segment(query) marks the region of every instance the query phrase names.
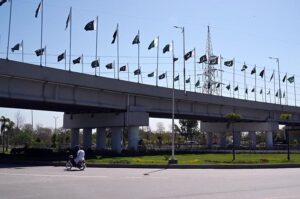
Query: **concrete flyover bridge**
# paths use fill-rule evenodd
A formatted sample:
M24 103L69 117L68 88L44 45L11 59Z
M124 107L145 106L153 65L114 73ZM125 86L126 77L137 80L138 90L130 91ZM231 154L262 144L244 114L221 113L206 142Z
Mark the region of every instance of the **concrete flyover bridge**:
M138 134L139 126L149 125L149 117L171 118L172 108L172 89L136 83L120 80L67 71L24 63L0 59L0 103L2 107L21 108L64 112L64 128L72 128L72 135L71 146L79 143L79 129L83 129L84 135L84 146L88 149L91 145L92 128L97 128L97 149L105 149L105 128L111 128L112 136L112 149L121 152L122 128L126 126L129 130L129 148L137 150ZM206 94L175 90L175 118L202 120L201 129L207 133L207 145L211 145L211 132L220 133L223 143L226 130L226 115L233 112L242 116L236 129L237 133L244 131L252 132L252 140L255 140L255 131L266 131L269 139L268 147L272 148L272 133L277 130L279 124L286 124L290 126L300 126L300 107L265 103ZM280 118L282 113L288 113L292 116L288 121Z

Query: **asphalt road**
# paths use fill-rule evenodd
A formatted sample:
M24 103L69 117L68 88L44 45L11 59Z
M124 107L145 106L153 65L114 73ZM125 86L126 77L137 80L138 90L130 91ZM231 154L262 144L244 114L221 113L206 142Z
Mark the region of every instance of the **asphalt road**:
M300 169L240 169L236 170L230 169L226 170L218 169L170 169L166 170L152 169L118 169L96 168L88 168L84 171L65 171L63 167L27 167L0 165L0 199L51 199L55 198L82 199L153 199L181 199L185 198L190 199L196 198L207 199L251 199L300 199Z

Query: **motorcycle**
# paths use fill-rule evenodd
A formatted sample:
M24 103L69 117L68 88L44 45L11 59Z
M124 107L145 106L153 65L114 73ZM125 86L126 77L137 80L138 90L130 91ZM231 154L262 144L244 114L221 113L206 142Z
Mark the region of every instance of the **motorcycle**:
M74 161L73 155L69 155L69 159L67 160L66 167L67 170L71 170L73 166L74 167L78 168L78 169L83 171L86 167L86 164L84 160L83 161L79 161L77 165Z

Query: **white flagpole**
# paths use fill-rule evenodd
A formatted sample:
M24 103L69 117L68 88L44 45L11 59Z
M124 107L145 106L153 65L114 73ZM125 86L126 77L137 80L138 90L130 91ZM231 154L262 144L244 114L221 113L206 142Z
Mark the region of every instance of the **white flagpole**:
M97 23L96 24L96 52L95 59L96 61L98 57L97 53L98 47L98 15L96 18ZM97 74L96 73L96 69L97 67L95 67L95 77ZM97 61L100 62L99 60ZM99 62L99 64L100 66L100 64ZM101 67L99 66L99 68ZM99 75L100 77L100 74Z
M70 7L70 14L69 12L70 20L69 18L70 22L69 20L70 24L70 28L69 26L70 30L70 34L69 49L69 71L71 71L71 54L72 56L71 52L72 38L72 7Z
M46 65L47 61L46 63L47 53L46 55L47 51L46 46L45 44L45 50L44 48L45 56L45 67ZM41 56L42 56L42 55L41 54Z
M11 20L12 8L12 4L13 0L11 0L10 2L10 6L9 21L8 35L7 48L7 52L6 59L8 60L9 49L10 37L11 24Z
M99 76L101 76L100 63L100 57L99 55L97 60L99 61Z
M166 76L166 85L168 89L168 84L167 71L165 72Z
M223 86L222 80L223 76L222 65L222 57L220 54L220 65L221 79L221 83L220 88L221 86L220 90L221 88L221 96L223 96L222 93L222 86L223 88L222 84Z
M288 82L287 77L288 79L287 74L286 72L286 97L285 102L286 100L286 105L288 105Z
M127 65L126 65L128 69L128 81L130 81L130 77L129 68L129 64L127 62Z
M266 95L266 91L267 93L266 88L266 75L265 66L264 69L264 89L265 93L264 91L265 98L265 102L267 102Z
M246 69L244 69L244 86L246 90ZM246 93L244 91L244 97L246 100ZM243 67L246 65L244 61L244 66Z
M64 55L65 67L65 71L66 69L67 65L66 67L67 63L66 58L67 60L66 54L66 50L64 51ZM70 72L70 67L69 70Z
M296 96L296 92L295 81L295 73L294 76L294 90L295 102L295 106L297 106Z
M43 0L41 0L41 48L39 49L42 49L43 43L43 19L44 7ZM40 57L40 65L42 68L42 59L43 53ZM45 49L45 67L46 65L46 47Z
M256 86L256 78L257 80L256 75L256 64L255 66L255 102L256 100L256 95L257 91Z
M233 58L233 88L235 88L235 58ZM233 90L233 98L235 98L235 95Z
M114 74L114 80L116 77L116 73L115 60L113 62Z
M273 74L274 82L273 80L274 84L274 104L276 104L276 95L275 97L276 93L276 88L275 83L276 85L275 78L275 70L273 70Z
M22 62L24 62L24 43L22 39L21 43L22 49Z
M84 71L84 65L83 60L84 62L83 57L83 53L81 56L82 68L82 74Z
M139 29L138 31L138 40L139 38L138 47L138 68L140 73L138 75L138 84L139 82L139 78L141 73L140 66L140 40Z
M118 80L119 78L119 27L117 23L117 63L118 75L117 73L118 76Z
M159 58L159 36L157 36L157 61L156 76L156 86L158 86L158 72ZM155 39L154 42L155 44Z
M194 47L194 85L196 83L196 50ZM194 86L194 92L196 92L196 87ZM190 82L190 86L191 88L191 84Z

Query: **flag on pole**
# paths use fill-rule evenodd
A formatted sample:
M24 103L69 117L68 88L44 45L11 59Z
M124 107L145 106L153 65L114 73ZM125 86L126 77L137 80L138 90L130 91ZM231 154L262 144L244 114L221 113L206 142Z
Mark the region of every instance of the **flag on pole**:
M96 22L97 21L93 20L89 22L85 25L84 29L87 31L91 31L96 29Z
M287 77L287 75L285 75L282 81L285 82Z
M254 67L251 72L251 75L256 73L256 67Z
M267 95L270 95L270 90L269 88Z
M166 77L166 73L162 73L164 74L159 75L159 80L164 79Z
M200 83L200 81L198 80L195 85L195 87L199 87Z
M285 92L283 92L283 98L285 98Z
M136 69L134 72L134 75L140 75L141 74L141 70L140 69Z
M163 53L170 52L172 49L172 44L167 44L163 49Z
M227 90L230 90L230 85L229 83L226 87Z
M179 61L178 60L178 58L174 57L173 58L173 62Z
M186 78L186 83L190 83L190 78L188 78L187 80Z
M194 54L194 50L190 51L184 55L184 60L186 61L190 58L194 56L195 52Z
M113 34L113 39L111 43L112 44L114 44L118 34L118 27Z
M219 88L221 84L219 83L217 83L216 88Z
M11 49L12 52L20 50L22 50L22 42L20 43L18 43L12 48Z
M287 80L290 82L288 83L293 83L295 79L294 76L289 77Z
M41 1L38 5L38 6L35 12L35 18L39 17L38 16L38 14L41 10Z
M178 81L179 79L179 75L178 75L174 78L174 82Z
M229 60L231 61L226 61L225 60L224 65L229 67L233 66L233 62L234 64L233 60Z
M150 44L148 47L148 51L149 50L153 48L158 46L158 37L156 37Z
M234 91L238 91L239 90L238 85L234 88Z
M216 56L211 56L209 63L210 65L214 65L218 64L218 57Z
M126 66L128 65L123 65L125 66L120 67L120 71L126 71Z
M137 34L132 42L133 46L135 44L139 44L140 42L139 38L139 34Z
M254 87L251 91L251 92L255 92L255 88Z
M66 25L65 30L67 29L71 19L71 10L70 10L66 21Z
M59 62L64 59L65 59L65 52L61 53L63 54L58 55L57 60L57 62Z
M265 71L265 69L264 69L260 72L259 76L262 78L263 78Z
M40 56L44 54L45 48L42 48L35 51L36 56Z
M8 1L6 0L0 0L0 6L1 6Z
M278 90L275 95L277 98L278 96Z
M246 88L245 91L246 94L248 94L248 88Z
M73 60L73 64L79 64L81 61L81 56Z
M260 94L264 93L263 92L262 88L260 91Z
M270 78L270 82L272 80L274 76L274 72L273 72Z
M147 75L149 77L154 77L154 72L152 72Z
M108 63L106 66L107 69L112 69L113 67L113 63Z
M101 66L99 64L99 60L98 59L93 61L92 60L91 67L94 68Z
M201 56L198 63L200 64L206 62L207 61L207 57L208 56L205 55Z
M244 71L248 68L247 65L244 64L242 67L241 71Z

